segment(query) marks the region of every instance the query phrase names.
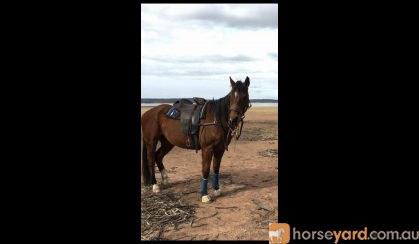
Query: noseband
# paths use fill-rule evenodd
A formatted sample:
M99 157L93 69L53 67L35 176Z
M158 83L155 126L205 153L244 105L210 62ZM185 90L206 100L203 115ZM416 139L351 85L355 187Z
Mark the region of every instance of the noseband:
M246 105L243 113L242 111L241 111L239 106L236 104L231 105L229 109L227 114L229 115L232 110L240 114L241 116L240 122L241 121L245 118L245 115L244 115L247 110L251 107L252 107L251 102L250 104L250 100Z
M238 113L243 117L243 113L242 112L237 104L233 104L229 109L228 113L229 115L231 110L232 110Z

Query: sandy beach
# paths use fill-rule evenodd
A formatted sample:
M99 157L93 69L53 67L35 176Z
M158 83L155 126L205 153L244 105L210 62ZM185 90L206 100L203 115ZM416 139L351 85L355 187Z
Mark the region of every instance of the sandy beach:
M163 162L168 173L170 185L165 188L161 187L161 201L165 201L164 194L176 193L182 202L197 206L193 218L198 223L191 225L190 221L183 223L176 227L166 227L161 234L161 238L169 240L268 240L268 229L269 223L278 223L278 107L253 107L247 111L241 138L237 141L232 141L221 162L220 175L220 188L222 192L221 196L215 197L210 182L208 192L214 202L207 204L202 204L199 192L201 177L201 152L196 153L192 150L186 150L176 147L164 158ZM274 211L271 212L262 209L251 200L257 200ZM141 115L150 108L151 107L141 107ZM161 183L161 175L157 172L156 177L159 184ZM151 191L151 187L146 187L145 191Z

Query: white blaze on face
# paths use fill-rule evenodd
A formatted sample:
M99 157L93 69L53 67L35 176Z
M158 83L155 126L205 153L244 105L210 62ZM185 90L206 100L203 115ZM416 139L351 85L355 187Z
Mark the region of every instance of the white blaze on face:
M237 90L235 93L235 97L239 96L238 95Z

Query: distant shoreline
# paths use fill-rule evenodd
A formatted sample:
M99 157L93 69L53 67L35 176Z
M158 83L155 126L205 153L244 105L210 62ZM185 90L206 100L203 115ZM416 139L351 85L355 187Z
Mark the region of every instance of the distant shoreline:
M180 98L159 99L151 98L142 98L141 101L141 103L165 103L172 104L176 101L180 99ZM253 103L278 103L278 100L270 99L251 99L250 102ZM187 99L193 102L195 101L191 98L185 98ZM208 101L213 100L211 99L205 99Z
M277 101L276 103L258 102L252 102L252 106L257 107L277 107L278 105ZM141 103L141 107L145 108L150 107L154 107L158 106L162 104L173 105L172 103Z

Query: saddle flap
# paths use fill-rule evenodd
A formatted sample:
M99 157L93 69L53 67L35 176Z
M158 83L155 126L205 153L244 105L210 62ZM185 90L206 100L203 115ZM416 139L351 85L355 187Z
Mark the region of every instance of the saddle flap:
M191 134L190 132L192 117L195 106L185 106L181 107L181 115L180 113L181 126L182 130L185 135L189 135Z
M198 132L199 126L200 116L203 105L198 105L196 108L194 113L192 117L191 134L194 134Z

